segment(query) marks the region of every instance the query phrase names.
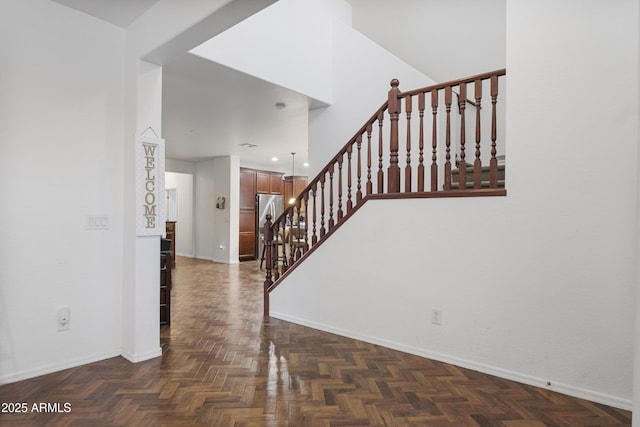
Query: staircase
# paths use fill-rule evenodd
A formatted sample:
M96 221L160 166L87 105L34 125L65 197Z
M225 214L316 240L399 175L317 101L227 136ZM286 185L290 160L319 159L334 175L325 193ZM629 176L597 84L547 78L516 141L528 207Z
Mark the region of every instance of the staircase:
M264 232L265 254L264 315L269 316L269 294L302 262L370 199L506 196L504 155L498 155L498 150L504 143L498 139L504 120L498 109L499 83L507 73L502 69L406 92L400 92L398 80L393 79L385 102L365 123L297 197L295 201L277 219L267 215ZM489 108L483 108L483 92L488 100Z
M505 188L505 170L504 157L502 160L498 157L497 176L497 188ZM490 188L491 186L490 175L491 171L489 166L483 166L480 171L480 188ZM461 170L460 172L461 165L459 161L455 163L457 168L452 170L452 176L451 189L456 190L461 188L460 176ZM466 164L464 176L465 175L466 188L474 188L474 183L475 179L474 172L474 166L472 165Z

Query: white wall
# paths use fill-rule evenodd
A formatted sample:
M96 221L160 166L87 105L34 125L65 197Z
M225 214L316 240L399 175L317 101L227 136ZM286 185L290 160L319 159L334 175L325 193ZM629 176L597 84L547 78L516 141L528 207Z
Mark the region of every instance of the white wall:
M341 21L334 21L332 27L332 102L330 106L309 111L309 157L310 161L309 176L314 177L338 151L387 99L391 80L397 78L400 82L400 89L414 89L434 84L433 80L414 69Z
M189 174L194 174L196 170L196 164L195 162L180 160L171 159L167 158L165 162L165 169L167 172Z
M168 172L165 175L165 187L168 189L172 188L176 189L176 195L177 199L176 204L177 209L176 240L176 254L181 256L194 257L193 220L194 214L193 210L194 202L193 196L194 188L193 184L194 178L193 174L176 173Z
M634 347L633 404L632 411L636 414L640 414L640 308L640 272L640 239L637 237L640 230L640 214L636 217L636 227L633 233L636 237L636 287L635 304ZM640 203L640 174L637 175L638 185L636 189L636 198ZM640 417L636 416L632 418L632 423L634 427L640 426ZM638 85L638 98L640 101L640 72L637 77ZM640 107L638 110L638 133L640 136ZM638 153L637 165L640 169L640 149ZM638 48L638 57L640 61L640 45ZM640 7L638 13L639 17L638 22L640 22ZM637 208L640 213L640 204Z
M196 257L195 238L196 231L195 226L195 184L196 162L186 161L171 159L166 159L166 166L167 176L172 176L178 179L174 181L171 177L167 182L167 189L170 182L175 184L179 194L178 223L179 221L177 234L176 251L180 256Z
M458 0L406 0L395 2L383 0L348 0L353 7L353 27L375 42L424 73L442 82L503 68L505 64L506 36L506 0L486 0L480 1ZM393 15L393 22L389 20L389 15Z
M271 296L272 315L541 386L551 381L551 389L620 407L631 408L634 310L637 254L638 65L638 4L634 1L619 1L614 8L607 2L553 1L522 2L509 0L507 11L507 143L508 147L507 186L509 194L506 198L372 201L293 273ZM431 309L442 310L442 326L430 324Z
M120 354L121 336L122 225L123 85L124 31L53 2L43 0L5 1L0 2L0 61L4 64L0 82L0 193L2 197L2 226L0 236L0 384ZM85 215L108 216L109 230L85 231ZM71 322L69 331L56 332L56 312L60 306L70 306Z
M161 123L162 67L131 57L131 47L128 43L126 52L127 64L131 65L132 69L127 69L127 77L135 82L133 87L127 86L127 104L135 108L127 112L127 124L135 122L135 133L130 135L128 126L125 132L125 179L124 198L126 202L123 215L125 219L123 261L124 266L123 283L122 356L133 363L160 356L161 350L159 341L160 335L157 309L160 300L158 284L160 280L160 235L137 237L135 225L135 194L136 182L132 180L132 174L138 166L132 161L135 157L133 142L136 136L153 132L160 137ZM158 189L161 193L165 190L160 181Z
M235 156L225 156L203 161L196 163L195 188L195 254L196 258L209 259L217 262L230 263L239 263L239 245L238 241L239 231L239 159ZM216 201L218 197L224 197L226 201L224 209L216 209Z

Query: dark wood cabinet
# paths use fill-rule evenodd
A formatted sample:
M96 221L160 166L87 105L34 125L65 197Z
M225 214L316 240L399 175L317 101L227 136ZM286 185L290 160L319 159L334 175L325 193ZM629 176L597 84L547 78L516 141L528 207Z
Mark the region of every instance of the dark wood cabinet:
M283 194L283 174L273 173L270 176L270 194Z
M278 172L256 170L247 168L241 168L240 173L239 242L239 257L240 261L256 259L256 194L283 194L284 189L283 184L283 174Z
M285 206L288 206L291 198L297 196L306 188L308 184L306 176L285 176L283 181L284 195Z
M166 254L161 254L160 265L160 307L159 305L160 313L160 324L170 324L171 302L171 288L172 284L171 277L171 269L170 262L167 258Z
M256 171L256 187L257 193L262 194L266 194L270 193L270 173L258 171Z
M274 172L256 171L256 192L259 194L283 194L283 174Z
M176 243L176 221L166 221L166 239L171 240L170 252L171 256L171 260L175 264L176 249L175 251Z
M249 169L240 169L240 209L255 209L256 180L255 172Z
M250 169L241 168L240 173L240 181L239 232L239 260L247 260L254 259L255 255L255 197L257 190L256 172Z

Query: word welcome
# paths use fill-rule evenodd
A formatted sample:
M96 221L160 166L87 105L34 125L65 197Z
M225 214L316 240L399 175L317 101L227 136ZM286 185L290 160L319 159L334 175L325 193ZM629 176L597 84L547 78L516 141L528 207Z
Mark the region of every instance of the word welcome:
M146 220L145 228L152 229L156 227L156 220L157 216L156 211L156 196L155 192L156 186L156 175L152 173L155 168L156 160L155 153L157 146L154 144L143 143L145 158L145 170L146 172L144 189L145 187L144 206L144 216Z

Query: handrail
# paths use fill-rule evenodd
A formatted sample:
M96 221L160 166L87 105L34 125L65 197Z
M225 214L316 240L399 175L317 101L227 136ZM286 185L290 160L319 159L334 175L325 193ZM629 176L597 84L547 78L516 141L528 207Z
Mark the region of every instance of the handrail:
M354 143L358 135L360 135L365 132L366 128L370 123L374 123L378 116L386 110L388 101L385 101L381 106L354 135L338 152L327 164L308 184L300 193L301 195L310 191L314 182L317 182L322 175L328 172L329 165L336 163L339 156L345 154L348 147ZM273 221L274 223L283 218L286 214L286 210Z
M430 92L434 90L438 90L446 88L448 86L456 86L462 83L472 83L478 80L486 80L494 76L498 76L498 77L506 75L506 69L504 68L484 73L483 73L460 79L453 80L421 88L408 91L402 93L403 96L416 95L422 92Z
M506 70L502 69L405 92L398 90L399 82L393 79L385 101L348 141L295 199L295 203L287 208L275 219L268 216L264 231L266 267L264 289L265 317L269 312L269 294L302 260L306 258L367 201L372 199L417 197L502 196L506 194L497 161L498 143L498 117L497 110L499 78L506 76ZM453 169L451 159L451 146L454 139L459 142L461 162L469 164L473 167L467 179L467 168ZM459 94L457 103L460 113L459 129L452 133L451 110L453 93ZM474 141L473 162L466 163L467 131ZM488 112L481 111L483 88L489 92L491 107ZM467 125L466 104L475 105L475 120ZM474 102L467 99L467 87L471 83L473 94ZM425 112L430 109L432 120L425 120ZM418 113L417 119L411 115L415 109Z

